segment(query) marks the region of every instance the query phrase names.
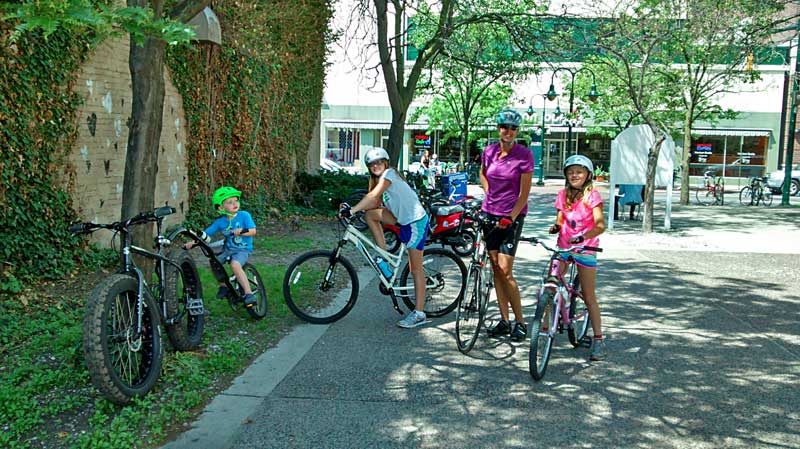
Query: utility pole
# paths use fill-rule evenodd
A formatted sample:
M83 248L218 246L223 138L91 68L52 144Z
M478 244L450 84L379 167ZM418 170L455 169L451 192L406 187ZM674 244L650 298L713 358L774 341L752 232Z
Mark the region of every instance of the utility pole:
M796 47L795 62L795 67L792 84L791 102L789 122L789 130L788 139L784 161L784 180L782 190L782 195L781 206L790 206L789 198L792 179L793 153L794 149L798 95L798 75L800 72L800 35L796 35L798 43ZM795 30L800 32L800 19L795 26Z

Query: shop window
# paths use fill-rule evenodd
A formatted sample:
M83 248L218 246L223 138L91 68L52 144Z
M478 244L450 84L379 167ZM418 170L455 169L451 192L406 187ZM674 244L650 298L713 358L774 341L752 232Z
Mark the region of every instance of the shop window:
M724 175L728 177L740 177L744 178L763 175L765 171L766 155L768 144L768 136L702 136L692 139L690 157L690 176L702 176L706 171L710 171L715 175Z

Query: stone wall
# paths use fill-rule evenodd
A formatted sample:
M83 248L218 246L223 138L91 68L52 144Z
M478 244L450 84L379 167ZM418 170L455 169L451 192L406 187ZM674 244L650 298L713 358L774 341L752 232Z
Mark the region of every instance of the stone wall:
M106 41L100 45L81 69L74 88L85 100L77 115L79 134L76 140L71 159L76 171L75 190L72 194L74 206L83 219L102 222L112 222L120 219L125 157L131 111L131 79L128 65L129 53L129 38L125 37ZM167 203L177 209L178 213L167 218L166 225L183 222L187 204L187 188L188 184L185 157L186 128L182 100L165 70L165 98L155 197L157 206ZM98 235L98 242L108 242L108 236Z

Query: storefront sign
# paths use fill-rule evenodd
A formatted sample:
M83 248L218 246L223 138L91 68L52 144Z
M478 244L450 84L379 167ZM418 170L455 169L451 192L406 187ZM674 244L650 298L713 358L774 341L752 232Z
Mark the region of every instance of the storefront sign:
M712 144L708 143L696 143L695 153L697 157L697 162L703 163L707 161L708 157L712 154Z
M756 156L756 154L752 152L741 152L737 154L739 158L739 163L742 164L747 165L751 163L750 161L752 157Z
M431 145L431 137L428 135L415 135L415 145L420 146L426 147L430 147Z

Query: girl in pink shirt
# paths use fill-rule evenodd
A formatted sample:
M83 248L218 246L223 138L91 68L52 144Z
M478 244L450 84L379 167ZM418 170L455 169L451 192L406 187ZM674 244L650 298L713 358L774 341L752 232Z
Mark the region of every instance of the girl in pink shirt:
M590 159L582 155L572 155L564 162L565 188L559 192L555 205L557 212L556 222L550 229L550 233L558 233L558 247L566 249L576 245L599 246L599 235L603 233L605 228L601 197L598 191L594 189L592 181L593 165ZM602 334L600 310L596 295L596 252L587 250L577 249L560 256L565 262L570 256L576 263L584 300L588 310L594 334L590 351L590 360L603 360L606 356L606 349ZM560 268L563 272L565 265L562 261Z

